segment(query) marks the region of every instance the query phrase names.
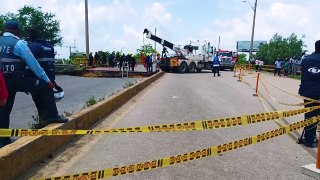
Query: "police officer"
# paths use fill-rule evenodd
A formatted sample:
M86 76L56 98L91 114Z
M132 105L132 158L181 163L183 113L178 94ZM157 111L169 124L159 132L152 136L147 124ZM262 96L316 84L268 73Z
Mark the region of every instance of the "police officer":
M44 70L51 82L55 83L54 58L55 55L54 48L50 43L43 39L39 31L35 28L29 28L28 30L30 43L29 47L35 58L36 58L40 65ZM37 108L39 116L42 120L46 120L48 123L55 122L63 123L69 120L59 115L58 116L58 111L55 102L52 88L47 91L33 92L31 94ZM28 74L33 77L36 77L32 71L28 71Z
M301 79L301 84L299 90L299 94L306 97L317 100L320 100L320 40L319 40L315 42L315 53L306 57L302 62L301 65L301 74L302 72ZM304 144L307 147L312 147L314 141L316 137L317 123L308 126L304 128L304 135L305 139ZM315 116L320 115L320 110L316 110L308 113L305 113L305 119L307 119ZM320 103L313 103L305 105L305 107L318 106L320 105ZM309 102L311 101L305 100L305 102Z
M4 35L0 37L0 58L1 70L5 78L7 88L8 92L8 97L6 105L1 109L0 120L0 128L4 129L9 128L10 115L14 102L16 92L44 91L48 91L49 89L54 87L54 83L50 81L46 74L40 66L32 54L25 41L19 39L20 31L19 24L15 21L10 20L5 23ZM4 138L0 138L0 148L6 145L11 143L11 139L8 137ZM26 76L26 64L34 72L37 78L33 78Z

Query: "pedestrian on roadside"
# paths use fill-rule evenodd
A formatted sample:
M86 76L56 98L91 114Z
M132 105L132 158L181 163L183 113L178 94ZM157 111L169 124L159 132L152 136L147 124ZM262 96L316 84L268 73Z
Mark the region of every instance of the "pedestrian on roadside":
M149 53L147 53L146 56L146 60L147 72L150 72L150 63L151 59L150 61L151 58Z
M153 53L152 53L149 58L149 72L153 72L153 64L155 57Z
M256 73L258 71L259 67L259 59L258 57L255 61L255 65Z
M102 57L101 62L102 66L105 66L106 65L107 57L105 52L102 52Z
M95 61L97 66L101 65L100 60L100 56L97 51L96 53L95 51L94 59Z
M30 43L29 47L33 55L36 59L47 75L50 81L55 83L56 87L55 78L55 68L54 64L55 54L54 47L47 41L46 41L37 28L28 28L28 32ZM38 112L39 118L47 123L64 123L68 121L68 119L64 117L59 115L55 101L53 89L49 89L46 91L30 92L33 100L37 108ZM28 70L28 76L33 77L37 77L32 71Z
M261 58L259 61L259 71L262 71L262 68L264 64L264 62Z
M289 62L287 58L284 63L284 77L288 77L289 73Z
M135 57L131 54L130 55L130 61L131 69L133 72L136 65L136 61Z
M109 63L109 67L112 67L113 69L114 65L115 54L114 50L108 57Z
M219 77L220 75L219 71L220 69L220 61L218 56L218 52L213 58L213 69L212 70L214 78L216 75L216 73Z
M19 92L28 92L47 91L56 85L52 82L51 82L45 72L40 66L37 60L35 59L25 41L21 40L18 36L20 35L20 29L19 25L16 21L10 20L5 23L4 35L0 37L0 58L1 70L4 76L8 93L8 97L6 105L0 110L0 129L8 129L10 121L10 114L12 110L16 93ZM0 139L0 148L7 145L11 143L10 137L4 137ZM30 77L26 75L26 66L33 71L37 78Z
M290 58L289 63L289 69L288 73L289 75L293 75L293 65L295 56L294 58L294 56Z
M93 66L93 58L94 60L92 53L90 53L89 56L89 66Z
M124 54L120 54L122 55L119 54L119 63L118 66L121 72L124 60L125 59Z
M281 73L280 75L281 71L281 62L280 58L277 58L275 62L275 66L274 75L275 77L277 73L279 77L281 77Z
M7 100L8 94L5 81L3 75L1 71L0 72L0 107L3 107L6 103ZM1 115L1 111L0 113Z
M156 62L156 72L159 72L160 70L160 64L161 62L160 53L157 53Z
M299 94L302 96L310 98L316 100L320 100L320 40L319 40L315 42L315 50L314 54L305 57L302 62L301 65L301 84L299 90ZM304 130L304 142L303 142L306 147L312 147L313 144L316 138L316 136L317 126L318 122L315 123L305 127ZM305 119L320 115L320 109L307 113L305 113ZM316 103L306 104L305 107L320 106L319 102ZM310 102L309 100L304 100L305 103Z

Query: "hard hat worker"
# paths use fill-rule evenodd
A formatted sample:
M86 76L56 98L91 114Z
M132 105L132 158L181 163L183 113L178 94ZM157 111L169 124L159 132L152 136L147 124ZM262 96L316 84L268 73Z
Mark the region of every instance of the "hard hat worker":
M37 108L38 112L39 118L46 121L48 123L64 123L69 120L59 115L58 112L55 101L55 99L60 100L64 95L62 88L56 85L55 81L54 60L55 53L54 48L50 43L43 38L39 31L35 28L28 28L28 34L30 42L29 47L32 53L43 69L46 73L51 82L54 82L56 86L54 87L59 91L53 91L53 89L50 89L47 91L31 92L32 98ZM36 77L32 71L28 71L28 74L32 77Z
M299 94L302 96L317 100L320 100L320 40L319 40L315 42L315 50L314 54L307 56L302 60L301 67L301 84L299 90ZM304 141L302 141L306 147L312 147L316 137L317 126L318 122L315 123L310 125L304 128ZM305 113L305 119L320 115L320 110L318 109L308 113ZM306 104L305 107L320 106L320 103L316 102L317 103ZM311 102L308 100L303 100L306 102Z
M19 38L20 33L20 29L19 24L15 21L10 20L5 23L4 28L4 34L0 38L0 58L1 70L4 76L8 92L8 97L6 105L4 107L0 107L0 128L4 129L9 128L10 115L14 102L15 96L17 92L28 92L47 91L54 87L54 83L50 81L48 77L37 61L32 54L26 42ZM11 139L8 137L0 138L0 147L4 146L11 143ZM37 78L26 76L26 66L33 71Z

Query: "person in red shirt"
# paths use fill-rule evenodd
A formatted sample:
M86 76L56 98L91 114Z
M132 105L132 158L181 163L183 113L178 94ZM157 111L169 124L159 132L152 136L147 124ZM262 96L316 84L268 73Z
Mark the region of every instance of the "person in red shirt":
M4 106L5 105L7 100L8 94L5 81L3 75L1 71L0 72L0 107Z

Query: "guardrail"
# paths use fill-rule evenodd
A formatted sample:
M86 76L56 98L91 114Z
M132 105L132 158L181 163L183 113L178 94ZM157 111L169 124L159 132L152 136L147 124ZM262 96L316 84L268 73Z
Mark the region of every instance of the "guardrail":
M71 71L75 69L76 67L76 65L68 64L55 64L55 70L56 72L67 71Z
M261 69L261 71L265 71L267 72L274 73L274 65L263 65ZM247 64L241 64L236 66L244 67L245 69L249 69L251 68L252 70L256 70L256 69L255 65ZM296 75L300 75L301 73L301 68L299 67ZM283 74L284 74L284 70L282 68L280 73Z

